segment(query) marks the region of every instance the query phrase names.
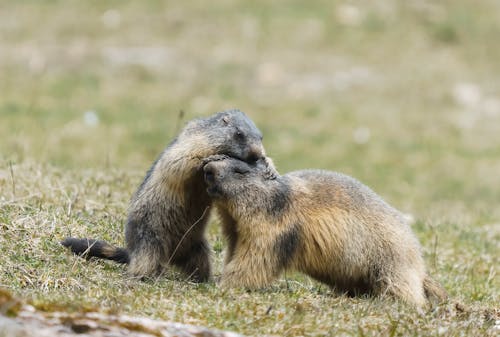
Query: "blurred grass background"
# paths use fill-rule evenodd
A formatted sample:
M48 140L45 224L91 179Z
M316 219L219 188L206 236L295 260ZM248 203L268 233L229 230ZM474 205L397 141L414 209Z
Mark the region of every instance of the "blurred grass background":
M499 17L500 5L495 1L377 1L373 2L305 1L218 1L208 5L202 1L173 2L149 1L4 1L0 4L0 105L1 159L17 162L29 159L65 167L116 167L145 170L178 129L179 112L184 111L187 119L235 106L247 112L265 133L265 146L283 172L310 166L339 170L354 175L378 190L410 202L413 197L426 205L418 211L425 211L431 204L449 201L460 203L466 198L470 206L498 216L498 208L491 210L491 201L499 201L500 141L500 100L499 93L500 47L497 42L500 31ZM85 113L97 117L96 125L85 125Z
M388 201L417 220L414 227L437 277L456 296L467 302L498 304L500 237L500 2L493 0L394 1L338 1L140 1L16 1L0 0L0 197L5 234L40 205L57 208L57 203L72 199L72 191L94 202L84 201L87 219L57 218L66 221L81 235L92 234L119 242L127 201L149 166L186 120L229 108L238 108L246 112L263 131L266 149L282 172L311 167L340 171L352 175L373 188ZM14 272L17 251L4 240L3 244L13 250L3 262L3 268L13 273L1 281L22 293L33 291L43 298L54 296L55 289L37 292L32 284L14 283L22 272ZM216 227L211 230L219 253L223 245ZM68 232L55 228L42 241ZM58 198L51 198L54 184L62 191ZM40 255L59 248L42 246ZM25 238L15 230L9 240ZM42 216L49 224L54 212ZM37 200L32 200L33 193L41 193Z

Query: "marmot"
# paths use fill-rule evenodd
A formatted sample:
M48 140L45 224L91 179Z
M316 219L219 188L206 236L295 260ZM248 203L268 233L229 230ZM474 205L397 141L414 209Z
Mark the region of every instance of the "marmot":
M125 231L126 248L115 247L103 241L81 238L66 238L61 244L70 248L75 254L109 259L122 263L128 263L128 274L140 277L157 275L165 267L169 265L177 266L194 281L202 282L209 280L211 272L210 259L211 251L204 234L211 204L211 200L206 191L203 175L203 159L210 155L224 154L250 162L254 162L265 155L262 143L262 134L252 121L240 110L230 110L217 113L207 118L194 119L187 124L177 137L167 147L148 171L142 183L131 199Z
M353 178L342 174L323 170L301 170L280 176L269 159L261 159L252 165L233 158L217 156L207 159L204 168L208 194L214 198L215 205L221 215L223 230L229 241L229 245L221 281L222 287L244 287L253 289L267 286L286 269L295 269L331 286L338 291L352 295L363 293L374 294L389 294L419 306L426 304L426 298L445 299L446 293L441 286L427 275L419 243L401 213L389 205L369 188Z

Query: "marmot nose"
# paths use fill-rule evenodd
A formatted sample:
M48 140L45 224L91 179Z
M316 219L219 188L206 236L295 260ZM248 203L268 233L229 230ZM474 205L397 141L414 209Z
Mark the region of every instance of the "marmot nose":
M264 157L264 153L261 146L257 145L252 145L248 153L246 162L247 161L249 163L254 163L259 160L259 159Z

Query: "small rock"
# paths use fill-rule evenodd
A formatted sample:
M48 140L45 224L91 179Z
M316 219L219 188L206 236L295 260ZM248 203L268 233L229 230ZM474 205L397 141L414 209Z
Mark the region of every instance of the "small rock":
M360 144L365 144L370 140L371 136L371 132L369 128L365 127L359 127L355 129L353 133L353 139L355 143Z
M272 86L282 82L284 76L284 72L281 66L277 63L269 62L258 65L257 70L257 78L260 84Z
M335 15L338 21L342 24L348 26L358 26L362 22L364 18L363 14L359 8L353 5L349 4L344 4L337 6Z
M494 98L489 98L485 99L482 105L482 109L484 113L487 117L495 117L500 116L500 99Z
M107 28L114 29L119 27L121 23L121 16L120 12L114 9L109 9L102 14L101 19L102 22Z
M29 59L28 64L29 68L33 73L37 74L43 72L46 66L46 61L44 57L41 53L37 51L38 52L33 52Z
M482 96L480 87L478 85L471 83L464 82L462 83L456 83L452 90L452 94L456 102L461 105L467 107L476 107L479 103Z
M83 117L85 125L94 127L95 126L99 124L99 118L96 112L92 110L90 110L85 112Z

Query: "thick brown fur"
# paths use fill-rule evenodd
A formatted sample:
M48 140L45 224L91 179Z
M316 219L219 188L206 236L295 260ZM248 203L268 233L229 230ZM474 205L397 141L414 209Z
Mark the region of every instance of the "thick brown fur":
M147 173L145 179L133 196L129 207L128 218L125 231L126 249L112 246L102 241L76 238L68 238L61 243L70 248L76 254L110 259L118 262L129 263L128 271L131 275L140 277L158 275L165 267L173 265L178 267L194 281L207 281L211 273L210 253L211 249L205 238L205 227L210 213L211 201L205 189L202 167L204 158L211 155L224 154L252 162L265 155L263 146L261 133L250 119L239 110L228 110L211 116L190 121L171 144L164 151ZM121 254L116 258L119 249Z
M363 293L378 295L390 295L419 306L424 305L429 298L446 299L446 293L441 286L427 275L419 243L401 213L389 205L370 189L353 178L337 173L320 170L303 170L280 176L269 159L263 159L252 165L230 158L215 157L212 161L209 157L204 169L209 194L213 197L223 223L223 230L229 242L221 283L222 287L244 287L253 289L267 286L286 269L295 269L331 286L341 292L353 295Z

